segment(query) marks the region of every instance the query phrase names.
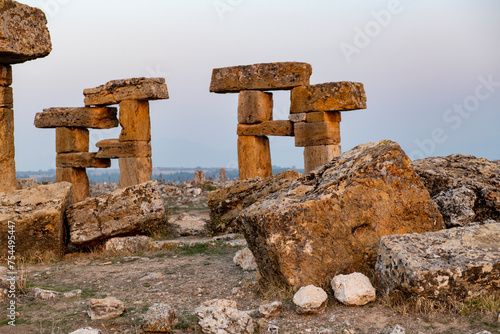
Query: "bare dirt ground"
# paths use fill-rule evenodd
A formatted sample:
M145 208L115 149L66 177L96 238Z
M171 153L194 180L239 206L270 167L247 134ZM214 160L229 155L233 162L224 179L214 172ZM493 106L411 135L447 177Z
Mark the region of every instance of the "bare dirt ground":
M279 327L279 333L344 333L347 328L353 333L389 333L397 325L403 326L407 333L453 333L473 334L486 330L492 333L500 333L500 324L497 318L499 309L487 312L476 312L453 315L449 313L414 314L402 314L401 309L391 308L381 298L376 302L363 307L348 307L342 305L330 297L328 309L322 314L313 316L302 316L295 313L292 301L292 294L274 287L267 287L259 281L257 272L245 272L234 264L232 259L239 248L225 246L220 241L215 245L202 245L136 254L115 255L104 252L66 254L63 261L38 264L21 264L20 270L26 277L26 288L18 297L16 327L10 326L7 319L0 323L0 334L50 333L67 333L83 327L91 327L101 329L103 333L143 333L141 328L142 318L150 306L156 303L167 303L175 309L179 320L174 333L200 333L194 309L205 301L218 298L226 298L236 301L240 310L253 310L268 302L281 300L285 308L280 315L268 320L255 319L259 326L255 333L272 333L267 328L271 324ZM88 300L95 298L104 298L109 296L117 298L126 304L126 311L118 319L92 322L87 313ZM34 299L33 287L54 290L62 294L54 300ZM64 299L62 293L81 288L82 295ZM191 216L206 217L209 211L197 207L196 212L190 211ZM144 278L151 273L158 273L157 278ZM7 312L4 307L2 319L6 319ZM176 214L183 213L177 209Z

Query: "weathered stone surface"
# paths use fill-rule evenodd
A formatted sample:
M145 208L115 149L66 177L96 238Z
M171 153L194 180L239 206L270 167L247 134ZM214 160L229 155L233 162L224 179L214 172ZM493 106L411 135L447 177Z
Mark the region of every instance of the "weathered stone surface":
M310 123L323 122L341 122L341 113L337 111L327 111L323 112L319 111L321 112L316 112L300 113L297 115L305 114L306 116L306 122Z
M113 159L131 157L151 157L151 143L147 141L121 141L117 139L109 139L100 141L95 145L100 149L97 153L96 158L100 158Z
M8 86L12 85L12 68L10 65L4 64L0 64L0 86Z
M117 104L123 101L130 100L151 100L168 99L169 97L167 88L164 78L136 78L117 80L111 81L105 84L95 88L85 89L84 94L85 97L84 102L86 106L97 105L106 105Z
M0 192L5 191L16 190L17 186L16 181L15 158L14 133L14 113L12 109L0 108L0 185Z
M273 100L272 93L267 93L259 91L242 91L239 93L238 106L238 124L254 124L273 120Z
M56 152L59 153L87 152L89 151L89 130L84 128L71 128L61 127L56 129Z
M465 187L453 189L446 192L442 192L432 198L436 204L437 204L443 217L447 227L452 227L463 226L473 222L475 217L474 207L477 197L473 191Z
M265 318L271 318L278 315L281 311L283 307L282 303L278 301L276 301L269 304L265 304L260 306L259 309L259 316Z
M109 107L85 107L81 108L54 108L44 109L42 113L36 113L35 118L34 125L39 128L73 127L101 129L108 129L116 127L119 125L117 117L117 109Z
M104 320L113 319L119 317L125 310L125 304L121 301L113 297L108 297L104 299L91 299L88 304L88 314L92 320Z
M7 255L9 221L15 222L16 251L17 255L28 257L37 253L53 252L55 256L60 256L64 253L66 242L65 219L65 211L72 202L72 189L70 183L59 183L47 185L41 185L26 189L0 193L0 257Z
M63 293L63 297L66 298L72 298L77 297L82 295L82 291L83 290L78 289L74 290Z
M340 123L336 122L328 122L306 123L294 123L295 143L295 147L301 147L325 145L336 145L340 144Z
M490 219L500 221L500 164L468 155L463 155L457 154L446 157L434 157L418 160L413 162L414 168L422 179L430 194L434 198L442 193L451 195L450 191L464 187L474 192L476 197L472 209L475 215L474 221L484 221ZM451 223L451 215L450 208L440 206L440 209L445 217L445 221ZM461 217L464 206L458 204L456 215ZM458 197L454 202L462 202ZM446 205L449 203L441 203ZM470 204L463 204L469 206Z
M272 169L270 149L269 138L265 136L238 136L238 155L239 177L240 180L256 177L260 177L264 178L272 175Z
M105 242L104 248L108 251L123 253L136 253L145 251L149 250L151 242L151 238L146 236L131 236L129 237L119 237L110 239Z
M476 225L461 227L430 233L395 235L383 237L380 244L376 266L376 272L379 282L387 293L398 290L426 297L446 300L467 299L500 291L500 227L500 223L490 221L482 225Z
M16 180L17 184L17 190L27 189L31 187L33 187L40 184L37 179L33 178L24 178L22 179L18 179Z
M320 286L337 274L356 271L366 273L373 270L380 238L385 235L431 231L444 228L442 217L421 181L411 166L411 162L396 142L383 141L358 146L333 160L329 163L294 181L286 187L269 195L241 212L237 222L242 225L247 242L259 266L259 272L268 280L281 282L296 289L309 284Z
M143 329L147 332L161 332L170 333L178 321L176 314L172 307L166 304L160 303L156 303L149 308L144 318Z
M124 235L136 232L139 228L141 223L161 221L165 218L165 212L158 187L157 181L151 181L139 185L123 189L119 189L108 195L90 199L73 205L67 210L67 216L70 233L71 242L76 245L91 244L116 236Z
M353 273L348 275L337 275L332 279L331 284L336 299L346 305L350 305L361 306L369 303L375 301L376 297L376 291L369 279L369 278L361 273Z
M245 271L254 271L258 269L256 261L255 263L255 258L252 253L248 247L238 251L235 255L233 259L233 263L238 266L239 266Z
M328 296L326 292L322 289L313 285L309 285L300 288L295 294L293 298L293 302L296 308L296 312L299 314L316 314L324 312L326 308L327 304Z
M311 65L305 63L291 62L283 62L281 63L269 63L241 66L221 68L217 68L213 70L210 92L219 93L233 93L245 90L288 90L298 86L309 85L309 78L312 73L312 69Z
M306 122L307 118L307 113L297 113L295 114L290 114L288 117L288 118L292 123L305 122Z
M366 97L362 83L348 82L336 82L306 86L301 86L293 89L291 95L291 106L290 113L316 112L337 111L343 111L359 109L366 109Z
M240 136L294 136L294 127L292 122L284 120L277 120L275 121L269 121L258 124L238 124L237 129L237 134Z
M405 328L399 325L396 325L390 333L391 334L406 334L406 332Z
M56 168L56 182L68 182L72 184L73 190L73 204L84 200L90 196L90 189L89 180L85 168Z
M236 218L242 210L246 208L270 194L278 191L289 184L294 180L298 178L301 174L293 170L289 170L274 176L269 177L264 179L260 178L254 178L245 180L219 189L212 192L207 195L208 205L211 211L210 214L212 221L219 221L221 225L221 230L225 232L233 232L240 231L240 228L236 221Z
M322 166L341 154L341 145L320 145L318 146L309 146L304 148L304 159L305 173L308 173L318 167Z
M13 108L13 91L12 87L10 87L0 86L0 108Z
M66 168L70 167L75 168L107 168L111 167L111 159L102 159L96 157L97 153L87 152L76 152L74 153L61 153L56 155L56 167L61 168Z
M199 318L198 324L200 325L204 334L250 334L254 333L254 322L250 316L246 313L238 310L235 302L228 300L217 300L206 301L202 306L198 307L195 311Z
M46 290L38 288L35 288L33 289L34 297L41 300L52 300L56 299L59 295L59 293L55 291L50 290Z
M94 329L90 327L85 327L72 332L69 334L102 334L101 330L97 329Z
M149 107L149 101L128 100L120 102L119 107L119 119L122 130L119 137L120 141L151 141L151 131Z
M0 44L0 63L5 64L10 64L21 63L30 60L47 56L51 52L52 48L49 32L47 28L47 21L45 15L40 9L32 7L10 0L5 0L0 3L0 29L1 33Z
M206 177L205 172L201 170L197 170L194 174L193 183L195 186L196 187L201 187L205 185L206 183Z
M222 167L219 171L219 181L223 183L227 182L227 174L225 169L223 168Z
M149 157L140 157L138 158L132 157L128 158L119 158L120 176L119 187L122 188L129 187L149 181L152 179L152 159Z

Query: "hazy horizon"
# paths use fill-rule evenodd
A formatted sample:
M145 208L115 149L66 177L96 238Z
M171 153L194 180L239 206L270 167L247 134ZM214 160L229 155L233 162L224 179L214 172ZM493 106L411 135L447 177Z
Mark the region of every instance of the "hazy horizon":
M462 153L494 160L500 159L500 69L499 64L500 2L494 0L470 1L464 0L422 1L372 1L368 4L321 0L306 3L299 1L192 0L183 2L147 0L141 2L128 0L23 0L19 2L45 9L54 50L48 57L13 66L16 157L17 171L55 169L55 130L33 127L34 114L50 107L83 107L83 89L95 87L111 80L134 77L166 77L170 100L151 102L153 165L163 167L182 166L187 167L206 166L237 167L237 94L214 94L209 92L212 68L270 62L297 61L312 64L311 84L340 81L355 81L364 83L368 109L342 113L342 152L360 144L386 139L398 142L411 158ZM303 149L294 147L294 138L272 137L271 148L273 165L303 167ZM274 92L274 119L287 119L290 104L288 92ZM119 137L117 129L91 132L91 151L96 151L95 144L99 140Z

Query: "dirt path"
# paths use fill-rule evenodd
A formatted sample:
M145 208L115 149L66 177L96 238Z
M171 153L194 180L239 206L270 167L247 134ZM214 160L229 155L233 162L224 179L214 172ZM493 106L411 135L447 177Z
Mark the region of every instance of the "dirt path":
M136 254L139 258L131 259L94 254L69 255L63 262L48 264L28 265L24 268L28 276L28 285L63 292L79 289L83 291L82 296L70 298L59 297L55 300L43 301L35 299L32 293L22 296L19 302L19 315L16 327L8 326L4 321L0 326L0 334L49 333L68 333L79 328L88 326L101 329L105 333L142 333L140 325L144 314L151 305L158 302L170 304L176 310L179 320L176 333L197 333L194 309L204 301L216 298L227 298L237 301L240 310L251 310L266 302L275 300L279 293L263 292L256 280L257 274L253 272L245 272L233 264L232 258L238 249L219 245L210 247L205 245L151 253ZM342 333L344 328L353 329L357 333L389 333L396 323L406 328L406 333L475 333L485 330L500 334L499 325L494 314L479 316L436 316L432 318L414 315L402 316L392 309L386 308L379 302L363 307L345 307L333 300L324 314L316 316L299 316L293 311L290 295L281 294L286 309L280 315L269 321L279 327L279 333L318 333L325 329L330 329L332 333ZM119 319L104 321L91 321L86 312L87 302L92 298L102 298L112 296L125 302L127 310ZM158 278L142 279L152 273L160 273ZM267 323L263 323L259 333L267 333Z

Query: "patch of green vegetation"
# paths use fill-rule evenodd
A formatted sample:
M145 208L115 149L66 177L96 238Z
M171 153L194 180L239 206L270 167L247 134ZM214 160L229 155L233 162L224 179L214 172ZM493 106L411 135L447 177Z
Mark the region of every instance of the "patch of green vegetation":
M190 328L194 330L197 326L198 322L198 318L196 315L187 313L182 313L178 318L178 322L174 328L177 329L185 330Z
M139 225L139 231L156 240L160 240L169 239L173 238L174 232L174 227L169 223L168 214L165 219L157 221L148 221L144 222Z
M205 191L213 191L217 189L218 188L210 184L205 184L202 189Z
M220 255L227 254L229 251L227 247L215 245L201 244L196 244L194 245L187 245L179 247L175 250L180 256L187 256L202 255L200 254L207 255Z

